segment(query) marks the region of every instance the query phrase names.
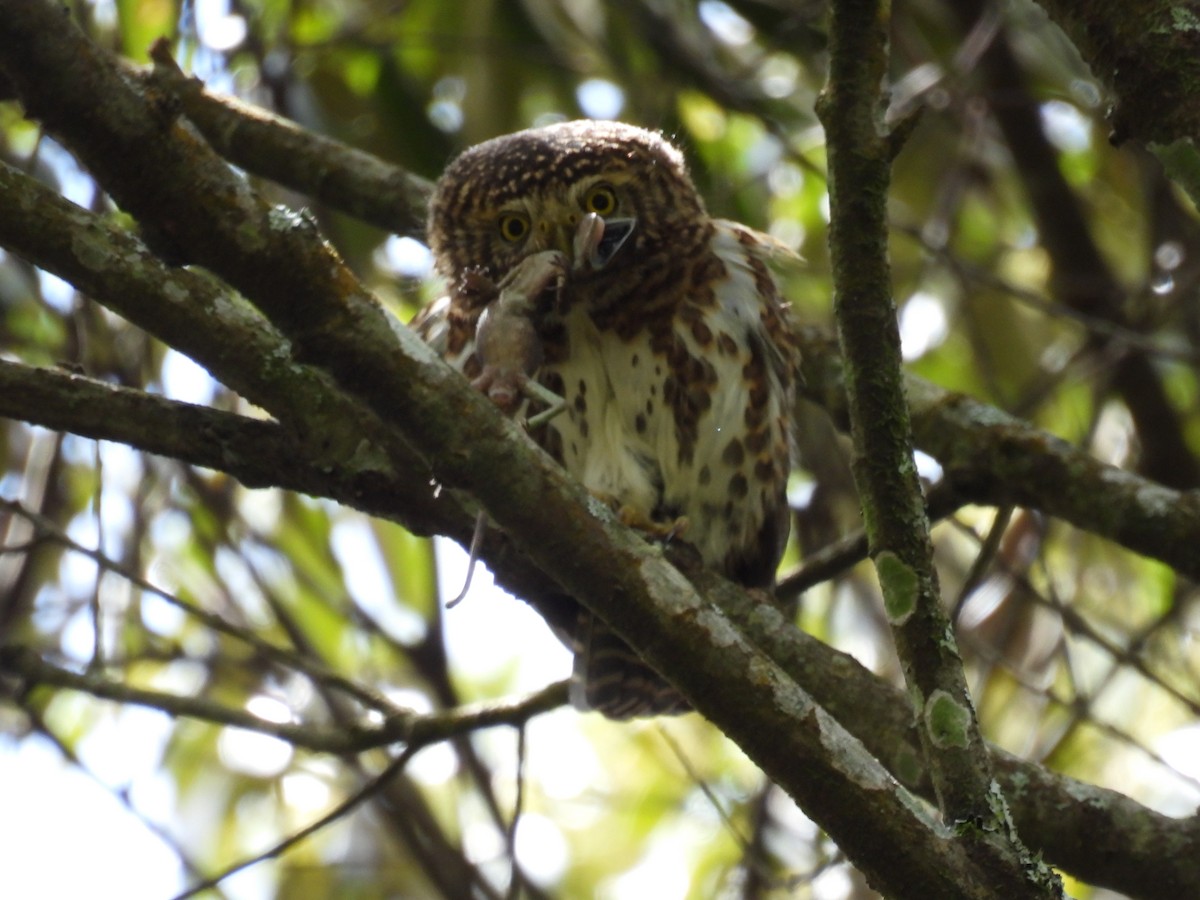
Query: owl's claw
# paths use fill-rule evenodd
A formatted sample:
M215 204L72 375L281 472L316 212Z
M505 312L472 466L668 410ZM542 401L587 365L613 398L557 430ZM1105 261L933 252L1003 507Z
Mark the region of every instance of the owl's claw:
M689 526L689 520L684 516L679 516L672 520L662 521L656 520L638 508L628 505L622 505L619 509L617 514L620 521L627 526L645 534L651 539L664 543L668 543L683 536Z
M622 503L619 498L601 491L590 490L591 495L613 510L621 523L646 535L651 539L666 543L683 536L689 527L689 521L685 515L667 520L656 519L642 509L631 504Z

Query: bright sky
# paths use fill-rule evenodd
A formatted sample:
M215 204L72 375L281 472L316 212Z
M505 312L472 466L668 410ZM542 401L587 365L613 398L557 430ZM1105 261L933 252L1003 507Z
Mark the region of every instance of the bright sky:
M0 797L4 797L4 814L0 818L0 897L52 900L87 897L93 900L163 900L182 889L179 863L173 851L125 809L109 791L71 765L65 763L56 748L43 738L33 737L19 742L0 734Z
M175 852L114 796L126 788L136 810L161 824L171 824L175 811L169 779L157 773L160 754L171 723L165 716L144 709L114 710L114 715L83 742L78 751L96 779L67 763L48 740L35 736L20 740L0 733L0 791L5 815L0 816L0 898L88 898L92 900L164 900L186 887ZM478 566L468 598L447 613L446 636L452 666L470 676L492 674L512 663L513 646L521 645L516 690L529 692L568 675L570 656L528 606L496 588L486 566ZM596 765L592 751L574 727L572 713L548 717L531 732L530 752L537 754L535 770L549 792L568 796L584 792L595 778ZM229 730L220 743L223 762L269 775L287 763L287 748L271 738ZM565 841L552 822L537 816L522 824L517 847L526 846L525 858L546 880L555 877L567 863ZM438 541L437 556L444 578L444 600L457 592L465 575L466 554L452 542ZM415 757L409 771L418 780L436 784L450 776L449 749L433 747ZM249 870L223 886L233 900L255 900L273 895L268 872ZM328 794L309 794L311 804L298 794L286 794L305 810L305 818L317 818L327 806ZM368 556L355 561L357 588L367 594L378 562ZM478 828L466 836L480 858L495 857L493 836ZM571 744L571 753L539 753L537 747L562 747ZM106 466L105 477L116 475Z

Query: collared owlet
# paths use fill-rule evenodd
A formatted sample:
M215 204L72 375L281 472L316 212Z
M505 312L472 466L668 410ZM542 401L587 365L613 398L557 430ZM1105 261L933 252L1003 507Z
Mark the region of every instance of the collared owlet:
M417 329L450 363L478 382L483 367L476 349L477 325L484 310L514 281L535 284L539 293L526 305L541 345L534 379L566 401L563 412L533 430L533 438L589 489L649 523L679 524L706 564L747 587L771 588L790 525L786 493L795 353L788 317L767 261L777 249L770 239L736 223L709 217L678 150L656 133L617 122L571 121L499 137L467 150L444 171L431 202L428 238L438 269L449 285L449 295L423 313ZM684 699L590 612L572 609L570 643L576 654L572 701L617 719L687 710ZM528 276L534 263L555 269L555 278Z

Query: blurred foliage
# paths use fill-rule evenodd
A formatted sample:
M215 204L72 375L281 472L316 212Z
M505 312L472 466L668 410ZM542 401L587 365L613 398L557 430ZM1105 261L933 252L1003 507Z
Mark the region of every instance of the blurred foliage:
M1011 411L1119 466L1144 470L1179 487L1197 487L1200 232L1195 213L1144 152L1107 143L1102 93L1063 36L1026 2L972 26L947 2L915 0L893 11L893 115L921 114L894 166L891 254L906 354L918 374ZM0 496L41 517L38 529L13 506L0 513L0 633L71 665L109 666L129 684L195 696L285 722L345 722L345 695L300 673L313 666L405 706L429 710L531 690L568 673L565 653L519 602L479 587L449 615L439 605L462 581L461 557L395 527L310 498L247 489L214 472L8 421L0 434ZM75 0L74 11L98 43L140 63L154 38L168 34L178 60L208 83L433 179L455 151L484 138L562 117L614 116L666 131L684 148L713 211L775 234L809 262L787 287L795 311L810 322L829 319L823 138L811 109L824 79L824 3L763 0L522 0L285 0ZM450 863L480 872L475 895L502 896L511 878L509 819L520 788L523 813L514 841L528 897L868 896L835 849L724 737L695 717L622 726L560 709L528 724L521 767L515 733L505 728L421 751L395 788L281 856L232 879L210 895L350 898L452 896L465 882L435 874ZM947 604L954 605L986 733L1005 748L1178 814L1200 799L1200 660L1196 590L1163 567L1036 513L965 507L934 532ZM377 754L337 758L215 724L143 713L67 691L36 690L0 705L0 728L22 741L49 740L159 831L182 863L181 886L258 853L321 816L379 771ZM182 358L21 259L0 253L0 348L7 359L77 369L97 378L233 410L245 404ZM800 419L803 470L796 475L796 534L788 565L857 525L843 442L810 409ZM896 669L869 569L860 565L803 596L801 624L893 678ZM322 228L365 281L406 320L436 293L412 245L316 205ZM0 154L87 207L109 209L88 176L10 102L0 104ZM1051 237L1067 226L1028 199L1058 175L1087 232L1057 235L1059 245L1094 242L1119 293L1108 306L1085 303ZM1167 436L1139 418L1139 392L1119 375L1131 353L1139 353L1168 401ZM110 762L130 740L147 743L154 765L131 772ZM1034 112L1042 128L1022 135L999 120L1013 108ZM989 51L1000 42L1010 49L1017 78L1001 79ZM1044 142L1051 167L1037 170L1014 148ZM291 649L288 661L268 660L248 636ZM220 615L229 632L180 610L185 604ZM312 200L259 184L283 202L312 206Z

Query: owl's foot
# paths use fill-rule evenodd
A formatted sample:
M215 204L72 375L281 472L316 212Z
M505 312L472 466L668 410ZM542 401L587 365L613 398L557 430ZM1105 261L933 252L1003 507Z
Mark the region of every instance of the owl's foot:
M622 504L617 509L617 517L623 524L644 534L650 539L664 543L668 543L683 536L689 526L688 518L682 516L669 520L658 520L633 505Z
M591 495L614 512L621 523L629 527L647 534L650 538L666 542L682 535L688 527L688 519L681 516L671 520L657 519L640 508L631 504L623 503L620 498L604 491L589 489Z
M657 521L637 510L632 510L628 507L624 507L617 513L623 523L645 534L650 538L664 543L668 543L683 536L689 528L689 520L684 515L668 521Z

